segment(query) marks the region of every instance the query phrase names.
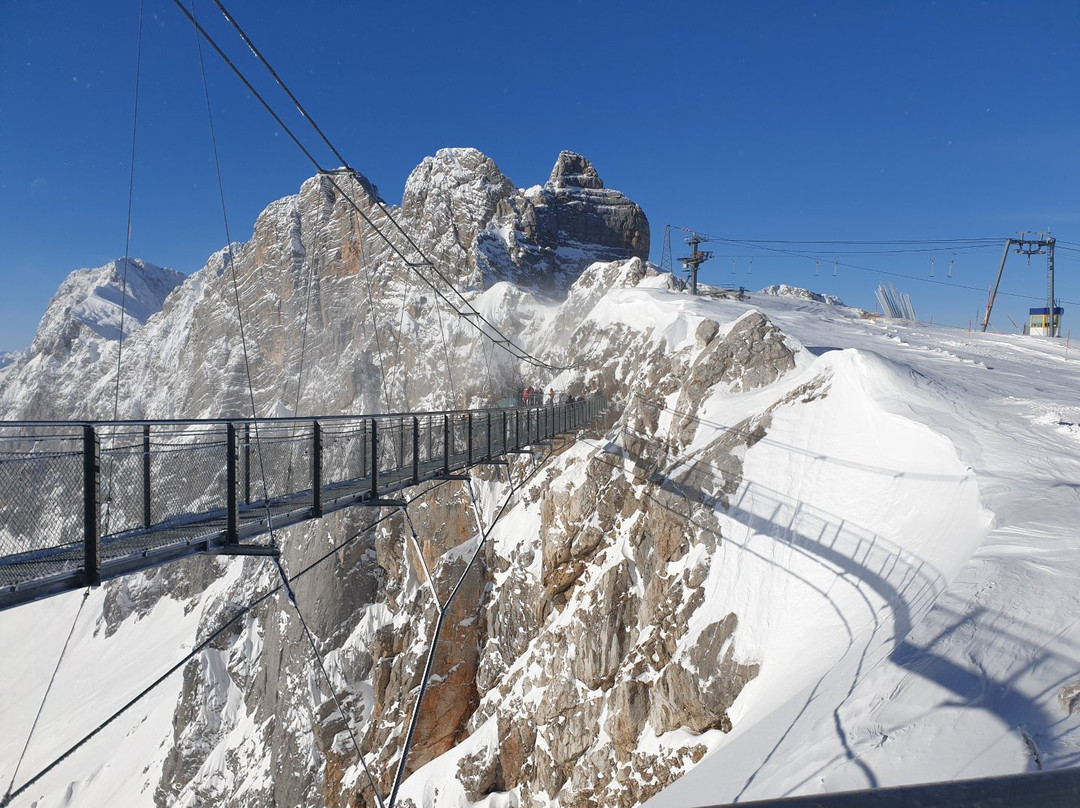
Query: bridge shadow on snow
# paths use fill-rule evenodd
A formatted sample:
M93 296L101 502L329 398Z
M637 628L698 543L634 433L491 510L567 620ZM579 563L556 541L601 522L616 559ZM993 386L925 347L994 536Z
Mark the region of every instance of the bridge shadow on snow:
M940 703L937 707L962 706L990 711L1010 732L1020 730L1031 749L1039 738L1051 737L1052 715L1013 685L1019 673L1006 681L994 680L980 670L965 668L935 650L940 640L974 617L951 608L951 625L922 647L906 639L915 626L930 610L947 586L941 572L881 535L757 483L743 481L737 499L724 508L719 494L702 490L700 480L716 479L720 470L698 459L683 466L677 478L669 477L614 442L599 448L613 460L602 460L633 476L625 461L630 460L638 470L646 468L645 478L683 499L685 511L646 493L648 499L700 529L711 530L712 526L695 519L694 508L709 508L745 529L741 537L726 534L722 541L788 574L827 601L847 635L847 648L833 664L846 657L861 639L865 639L847 695L852 696L870 652L883 642L891 646L890 661L911 673L932 681L954 694L955 700ZM852 588L870 616L862 624L854 627L830 590L813 579L781 564L758 546L762 540L781 543L807 562L825 569L834 579ZM742 795L776 755L827 679L831 665L815 681L805 703L755 771L750 774L736 798ZM880 785L877 776L852 747L841 714L842 701L833 711L834 725L846 759L861 769L870 788ZM1036 629L1022 625L1009 640L1031 659L1025 670L1040 664ZM890 639L878 641L879 632L891 624ZM877 472L904 478L904 473L880 468ZM809 775L800 785L822 772L834 759ZM880 610L887 609L891 620L881 620ZM875 607L870 592L881 601Z

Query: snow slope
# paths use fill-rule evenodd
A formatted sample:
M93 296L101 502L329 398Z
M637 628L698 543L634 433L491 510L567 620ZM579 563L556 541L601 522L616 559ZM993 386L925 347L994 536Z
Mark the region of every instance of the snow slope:
M1080 372L1059 341L858 319L850 310L790 299L753 296L746 304L761 306L785 333L795 337L832 370L833 393L841 392L852 408L831 424L775 423L765 447L747 452L746 481L736 500L751 503L729 548L751 593L767 579L776 590L764 595L769 631L781 632L788 655L765 654L761 676L742 693L734 728L694 770L649 802L650 806L685 806L1057 768L1080 762L1080 733L1059 693L1080 678L1080 630L1074 609L1080 594L1075 517L1080 491L1080 411L1075 398ZM843 646L822 645L822 633L800 623L807 610L825 620L817 600L845 624ZM751 572L778 542L790 549L773 575ZM742 305L717 301L709 309L736 317ZM771 699L755 699L772 678ZM992 518L984 536L979 522Z

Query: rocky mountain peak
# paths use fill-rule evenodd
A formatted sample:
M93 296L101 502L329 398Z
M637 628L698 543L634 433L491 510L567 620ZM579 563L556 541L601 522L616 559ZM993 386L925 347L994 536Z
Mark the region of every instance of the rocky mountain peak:
M97 268L76 270L65 279L50 302L37 330L32 350L67 353L73 341L81 334L106 340L115 340L120 337L122 320L123 334L127 335L144 324L151 315L161 310L164 300L185 278L185 274L137 259L129 259L125 274L122 258Z
M564 150L560 154L553 168L545 188L578 188L601 189L605 186L591 162L582 155L569 151Z

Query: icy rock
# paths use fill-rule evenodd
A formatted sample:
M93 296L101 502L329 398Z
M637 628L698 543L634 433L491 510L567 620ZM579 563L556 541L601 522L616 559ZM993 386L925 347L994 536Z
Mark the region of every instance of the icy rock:
M697 642L679 663L668 665L652 690L649 723L657 735L686 726L697 733L716 728L728 733L732 727L727 712L744 685L758 674L758 664L742 665L734 660L734 649L730 641L739 622L733 613L708 627L700 634Z
M1060 690L1058 696L1059 705L1066 714L1071 715L1080 711L1080 681L1076 681L1063 686Z
M568 151L562 151L558 158L545 187L553 189L574 187L578 188L603 189L603 183L590 161L581 155Z
M817 293L805 289L784 284L774 284L760 290L759 294L774 296L794 297L810 301L840 306L844 305L840 298L832 295Z

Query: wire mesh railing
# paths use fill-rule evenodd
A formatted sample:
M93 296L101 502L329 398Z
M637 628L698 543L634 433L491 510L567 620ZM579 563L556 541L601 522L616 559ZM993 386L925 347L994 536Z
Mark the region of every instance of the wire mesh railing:
M355 504L387 504L390 496L410 486L449 475L551 439L585 424L601 411L598 397L554 405L482 410L313 418L106 422L0 422L0 608L86 585L198 552L250 553L275 552L268 540L273 530Z

